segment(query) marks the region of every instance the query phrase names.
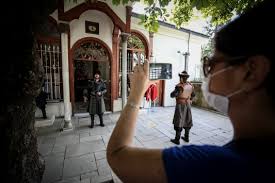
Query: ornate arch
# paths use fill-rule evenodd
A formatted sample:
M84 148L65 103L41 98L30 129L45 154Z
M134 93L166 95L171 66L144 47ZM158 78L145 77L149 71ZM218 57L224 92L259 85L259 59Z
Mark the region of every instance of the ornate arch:
M60 0L59 2L58 15L59 20L67 21L71 21L74 19L78 19L82 13L88 10L98 10L105 13L106 15L110 17L115 26L119 27L124 33L126 30L126 25L118 16L106 3L98 1L93 3L83 3L65 12L64 11L64 4L63 0Z
M72 46L71 51L70 51L72 55L71 56L72 60L76 58L75 57L74 53L77 49L79 51L78 53L79 55L77 56L85 56L85 52L91 55L93 52L93 48L96 48L100 50L95 54L101 54L97 56L103 56L108 57L108 61L110 61L111 63L112 59L111 50L107 44L101 40L97 38L91 37L86 37L81 39L80 39ZM83 60L89 60L89 56L90 55L86 55L86 58L83 58ZM100 60L95 59L93 60L96 61L102 61ZM92 61L93 59L90 59Z
M104 62L109 61L110 58L109 57L108 50L101 44L97 42L93 41L88 41L90 42L83 43L73 51L73 58L74 60L93 61Z
M138 37L142 42L144 46L145 52L146 57L149 58L149 43L145 35L141 32L137 30L133 30L132 28L131 33L131 35L134 35Z

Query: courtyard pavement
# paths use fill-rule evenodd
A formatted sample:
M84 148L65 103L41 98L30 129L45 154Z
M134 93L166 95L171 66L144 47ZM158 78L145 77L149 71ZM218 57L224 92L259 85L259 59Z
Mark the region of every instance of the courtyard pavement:
M75 130L70 131L60 131L64 119L56 119L53 125L49 127L43 127L37 128L38 136L38 150L45 160L46 168L43 177L43 183L89 183L112 182L121 182L112 171L109 166L106 159L106 148L113 129L121 113L110 113L104 115L104 119L105 127L100 127L98 117L95 118L95 126L93 129L89 128L90 118L83 116L73 117L72 122ZM153 148L167 148L175 145L169 140L175 136L175 132L173 128L172 122L174 111L174 107L157 107L150 109L144 109L139 112L138 121L133 146ZM228 117L212 112L193 107L192 112L194 125L190 132L190 140L189 144L181 140L181 145L196 144L205 144L222 145L230 141L233 135L232 127Z

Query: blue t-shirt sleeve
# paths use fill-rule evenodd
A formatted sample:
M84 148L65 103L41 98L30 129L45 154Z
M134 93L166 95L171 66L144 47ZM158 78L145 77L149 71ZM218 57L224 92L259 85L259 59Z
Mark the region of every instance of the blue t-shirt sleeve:
M232 159L239 158L233 153L227 149L222 147L206 145L198 146L200 145L188 145L190 146L175 147L164 149L162 154L163 158L164 166L168 182L205 182L205 180L211 180L218 181L219 177L218 175L222 176L226 170L232 166L228 163ZM228 165L226 169L223 168L224 164Z

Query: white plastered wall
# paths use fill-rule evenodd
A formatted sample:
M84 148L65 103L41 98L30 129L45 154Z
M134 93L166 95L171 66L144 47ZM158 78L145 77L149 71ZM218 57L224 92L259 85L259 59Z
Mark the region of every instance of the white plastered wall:
M71 42L70 47L71 47L80 39L87 37L94 37L99 39L106 43L111 50L112 50L112 36L113 28L114 26L112 21L105 13L95 10L89 10L80 15L79 19L72 20L70 23L70 38ZM85 21L89 21L99 23L99 35L95 34L93 34L85 33Z
M100 1L104 3L105 3L113 10L124 23L126 23L126 6L128 5L121 5L123 4L117 5L118 6L112 4L112 0L106 0L104 1ZM64 12L65 12L83 3L85 3L85 0L78 0L76 3L71 0L72 1L66 1L64 4ZM131 6L131 3L127 4L130 6Z
M188 39L189 33L174 29L162 26L160 26L158 33L154 33L153 44L153 57L154 55L153 61L157 63L172 63L172 68L173 76L171 80L165 80L164 102L164 106L175 106L175 99L170 98L170 93L174 90L175 86L179 81L178 73L182 72L184 69L185 57L181 54L188 51ZM201 46L207 43L208 39L191 33L190 37L189 46L189 50L190 54L188 64L189 81L192 81L199 77L199 73L201 66ZM134 17L132 19L132 28L142 32L149 40L149 35L147 30L143 26L138 24L140 20ZM180 53L177 52L180 51Z

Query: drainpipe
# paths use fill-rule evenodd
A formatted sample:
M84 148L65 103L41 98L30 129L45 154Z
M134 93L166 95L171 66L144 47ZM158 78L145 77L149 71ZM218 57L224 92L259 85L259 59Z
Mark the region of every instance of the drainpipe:
M190 38L191 32L189 31L188 37L187 48L187 52L183 53L185 60L185 66L184 67L185 71L189 72L188 71L188 65L190 53L189 50L190 52Z

